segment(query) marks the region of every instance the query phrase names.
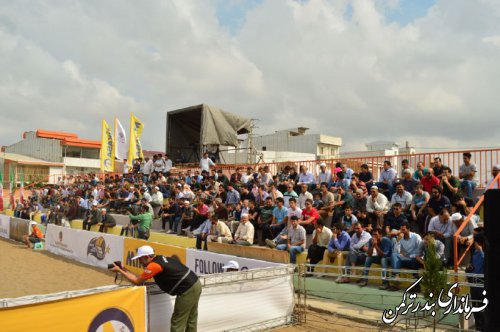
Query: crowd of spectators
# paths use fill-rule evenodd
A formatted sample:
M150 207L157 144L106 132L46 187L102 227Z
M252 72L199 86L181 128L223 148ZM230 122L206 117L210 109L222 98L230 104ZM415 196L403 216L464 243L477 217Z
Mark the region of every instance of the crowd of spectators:
M197 238L197 248L206 248L208 242L221 242L242 245L263 245L290 252L291 263L295 263L296 255L308 249L308 262L315 264L336 251L349 251L346 268L347 274L351 265L378 263L396 268L402 266L417 267L423 251L423 238L430 234L433 240L443 244L443 250L439 252L445 265L452 265L452 236L474 206L473 190L477 184L477 172L469 153L463 153L464 162L457 175L437 157L431 166L419 162L413 170L405 159L397 172L389 160L384 162L378 179L374 179L369 166L363 163L356 172L345 163L338 163L332 168L321 162L317 175L305 166L285 166L276 174L271 174L269 166L237 168L233 174L226 174L205 154L200 161L200 168L176 172L168 155L159 154L150 159L136 160L120 174L106 174L103 179L93 174L61 177L57 184L31 189L31 195L23 204L18 201L15 208L15 216L28 219L43 210L46 216L44 222L59 224L76 218L83 219L83 229L99 223L101 232L114 225L108 216L112 213L130 214L130 224L122 229L122 234L147 239L153 222L158 220L164 232ZM460 242L461 249L471 243L474 229L479 221L477 216L462 232Z

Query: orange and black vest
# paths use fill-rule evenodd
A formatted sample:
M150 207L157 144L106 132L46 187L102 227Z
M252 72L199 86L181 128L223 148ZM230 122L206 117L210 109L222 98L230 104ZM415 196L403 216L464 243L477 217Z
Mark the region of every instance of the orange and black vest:
M156 284L165 292L173 296L182 294L194 285L199 280L196 274L183 264L175 257L167 257L160 255L158 255L151 260L162 267L162 271L156 274L154 277Z

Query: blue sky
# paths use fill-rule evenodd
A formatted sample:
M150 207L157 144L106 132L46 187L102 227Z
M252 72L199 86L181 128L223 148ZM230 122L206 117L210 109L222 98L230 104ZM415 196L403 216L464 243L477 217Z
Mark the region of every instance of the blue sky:
M247 12L261 4L265 0L216 0L216 13L220 24L227 29L232 35L236 34L244 23ZM385 11L386 17L389 22L397 22L403 25L410 23L416 19L424 16L431 7L435 4L437 0L399 0L397 7L391 8L386 6ZM347 16L352 11L352 7L349 4L346 11ZM297 0L296 1L305 2L308 0Z
M393 9L386 12L388 20L398 22L402 25L405 25L420 17L425 16L427 12L438 0L399 0L399 6Z

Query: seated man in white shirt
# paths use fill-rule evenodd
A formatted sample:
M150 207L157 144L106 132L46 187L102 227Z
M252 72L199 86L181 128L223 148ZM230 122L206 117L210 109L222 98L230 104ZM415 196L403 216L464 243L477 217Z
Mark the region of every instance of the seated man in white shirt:
M254 236L254 226L249 221L249 215L246 213L242 213L241 216L241 221L235 233L233 243L235 244L247 246L251 246L253 244Z
M318 219L316 223L315 228L312 235L312 244L308 248L307 258L306 259L309 264L316 264L323 260L324 254L328 247L329 242L332 237L332 232L329 228L325 227L322 219ZM310 271L312 272L314 271L314 267L311 267Z

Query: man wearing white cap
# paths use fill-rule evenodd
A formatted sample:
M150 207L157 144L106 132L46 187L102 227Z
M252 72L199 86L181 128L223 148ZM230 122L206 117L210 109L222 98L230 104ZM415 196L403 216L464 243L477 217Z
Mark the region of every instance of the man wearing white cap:
M114 264L112 271L119 272L135 285L141 285L148 279L153 278L158 286L165 292L172 296L176 296L174 311L171 320L171 326L170 331L197 331L198 305L199 299L201 295L202 287L196 274L183 264L175 257L168 257L160 255L156 255L153 248L147 245L138 248L137 255L132 258L132 260L138 259L141 264L145 269L139 277L127 270Z
M163 204L163 195L158 186L154 186L152 190L151 201L150 203L153 208L154 212L154 219L158 218L158 214Z
M32 248L32 244L34 244L40 242L43 237L44 237L42 231L37 227L37 223L36 221L32 221L30 222L32 229L32 233L29 235L23 235L23 241L27 246L28 248Z
M239 271L239 264L237 261L231 260L221 268L226 272L235 272Z
M331 181L331 173L328 169L327 171L327 167L326 163L322 162L320 165L320 170L318 174L317 180L317 184L320 185L324 182L326 183L330 183Z

